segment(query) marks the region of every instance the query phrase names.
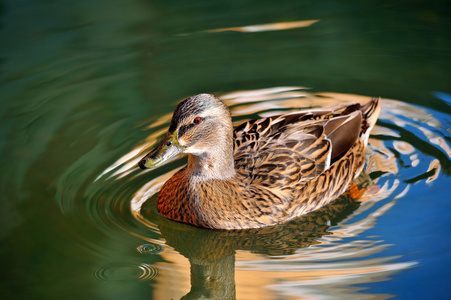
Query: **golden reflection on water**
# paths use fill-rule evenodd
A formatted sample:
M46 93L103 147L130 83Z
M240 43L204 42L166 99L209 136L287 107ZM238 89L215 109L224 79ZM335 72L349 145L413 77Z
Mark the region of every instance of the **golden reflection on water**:
M274 31L287 30L291 29L307 27L319 21L320 20L300 20L302 21L283 22L263 24L243 26L239 27L233 27L213 29L202 31L205 32L214 33L232 31L236 32L249 33L257 32ZM190 34L185 32L184 34L180 34L180 36L185 36Z
M227 31L248 32L257 32L272 31L285 30L299 28L307 27L319 21L320 20L301 20L303 21L284 22L265 24L253 25L238 27L233 27L207 30L207 32L223 32Z
M404 261L397 256L370 257L391 247L379 238L365 236L366 232L376 226L377 219L393 207L409 190L411 183L400 181L397 177L401 164L408 166L418 175L425 174L425 182L430 183L438 177L441 167L439 159L432 159L429 163L422 160L415 144L402 139L400 131L408 126L415 128L424 135L419 141L436 145L438 150L451 158L450 146L433 130L444 126L424 110L396 100L382 99L382 110L379 124L375 126L369 141L366 173L360 176L357 183L366 191L360 199L354 200L344 196L322 209L286 224L256 230L224 232L199 229L167 220L159 216L155 208L155 195L164 183L177 169L162 175L152 179L138 190L131 201L131 212L136 220L153 232L161 232L164 238L156 240L129 228L123 229L144 241L162 246L165 250L158 254L165 260L155 264L159 274L155 278L155 299L178 299L186 294L188 299L203 294L229 299L262 299L283 297L287 299L312 298L322 298L333 295L348 299L359 298L387 298L393 295L374 294L352 286L358 284L387 280L394 274L417 265L415 261ZM303 87L277 87L260 90L233 92L219 96L230 108L236 125L246 119L284 113L302 108L328 106L343 102L367 102L370 97L358 95L331 93L310 93ZM170 119L169 113L146 127L152 131L148 138L105 170L96 180L106 177L116 179L126 176L133 178L143 176L146 172L138 171L136 165L143 154L149 151L164 134ZM386 123L395 124L386 127Z

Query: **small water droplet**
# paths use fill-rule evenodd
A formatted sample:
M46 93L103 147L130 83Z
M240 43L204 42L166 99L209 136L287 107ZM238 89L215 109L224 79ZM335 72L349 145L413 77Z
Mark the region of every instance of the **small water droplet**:
M161 253L164 249L160 245L152 244L142 244L144 245L140 245L137 249L140 253L145 254L156 254Z

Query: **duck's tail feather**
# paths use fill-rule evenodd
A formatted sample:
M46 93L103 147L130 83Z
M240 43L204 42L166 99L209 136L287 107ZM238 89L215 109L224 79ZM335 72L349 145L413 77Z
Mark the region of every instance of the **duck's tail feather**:
M363 116L362 129L361 133L361 137L364 141L365 147L367 144L370 133L372 129L375 125L379 116L381 107L380 102L380 97L373 97L369 102L361 107L361 109Z

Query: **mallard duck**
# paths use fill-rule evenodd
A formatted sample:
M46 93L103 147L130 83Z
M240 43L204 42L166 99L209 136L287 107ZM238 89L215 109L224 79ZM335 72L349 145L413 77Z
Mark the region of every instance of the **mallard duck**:
M365 162L365 149L371 129L375 124L380 110L379 99L374 98L366 104L341 104L333 107L305 110L245 122L234 129L229 108L214 95L200 94L183 100L176 108L166 135L159 145L139 162L139 168L157 168L182 153L188 154L188 163L164 184L157 197L157 209L162 216L180 222L203 228L218 229L241 229L258 228L282 223L320 208L340 196L350 185L362 170Z

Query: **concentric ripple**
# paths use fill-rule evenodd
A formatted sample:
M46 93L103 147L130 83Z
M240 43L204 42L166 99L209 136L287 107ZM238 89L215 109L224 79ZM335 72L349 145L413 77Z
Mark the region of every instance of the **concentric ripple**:
M135 265L122 265L117 263L115 264L110 264L105 266L101 266L95 269L91 272L91 276L96 279L104 282L127 281L143 280L144 281L153 279L158 276L159 270L155 266L147 264Z
M449 174L451 155L449 123L450 115L391 99L382 99L381 114L369 140L366 169L356 182L364 193L359 199L353 200L345 195L321 209L289 223L264 229L241 232L206 231L165 220L159 216L155 206L155 196L162 186L183 164L179 161L164 167L163 170L143 171L137 168L138 160L155 145L165 132L172 114L164 115L152 124L148 124L149 136L130 151L100 173L93 185L110 187L111 198L106 196L101 188L91 188L86 207L90 218L107 234L112 230L122 230L125 234L140 239L135 249L141 254L151 254L145 258L161 257L168 261L174 260L173 251L162 251L168 246L197 264L213 269L224 270L224 276L234 277L226 258L236 254L236 271L264 273L264 277L279 278L279 284L270 286L275 290L282 290L291 295L330 295L339 294L346 298L356 297L350 285L383 281L395 274L418 265L419 261L395 255L384 255L392 245L377 236L367 233L377 226L379 219L394 207L399 200L408 197L415 184L431 185L444 174ZM358 95L333 93L311 93L301 87L276 87L267 89L232 92L219 97L230 107L235 125L249 119L275 115L305 108L328 106L343 102L353 102L366 103L371 97ZM158 275L158 270L150 264L132 265L112 264L95 269L92 276L102 281L143 280L151 279ZM366 293L369 298L378 294Z

